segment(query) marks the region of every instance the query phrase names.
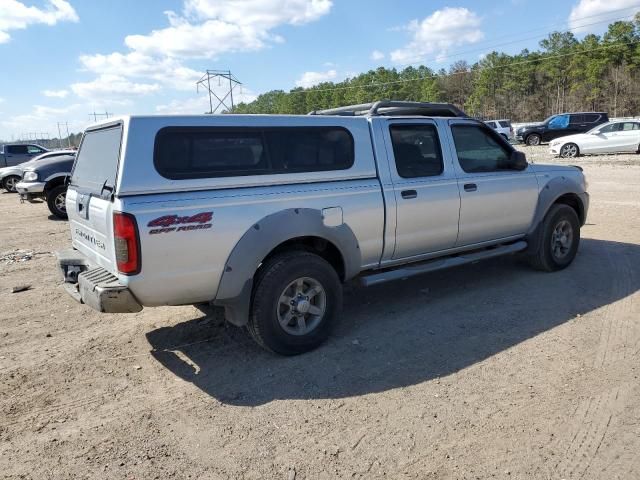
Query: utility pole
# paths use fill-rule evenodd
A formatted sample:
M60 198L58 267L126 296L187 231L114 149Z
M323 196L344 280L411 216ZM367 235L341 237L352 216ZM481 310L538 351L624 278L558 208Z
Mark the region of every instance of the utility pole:
M61 140L61 135L60 126L60 122L57 122L58 134L59 132L58 139L58 148L62 149Z
M198 93L200 87L204 88L208 91L210 108L208 114L216 113L221 107L228 111L233 110L234 106L234 102L233 93L234 89L238 87L242 88L242 83L234 76L230 70L206 70L206 72L196 84ZM223 79L228 80L228 89L224 95L219 95L214 92L211 86L212 80L218 79L218 86L221 87ZM216 103L214 108L214 98Z
M59 139L58 144L59 144L59 148L62 148L61 125L65 127L67 135L67 146L69 149L71 145L70 142L70 136L69 132L68 123L67 121L63 122L59 122L57 123L59 135Z

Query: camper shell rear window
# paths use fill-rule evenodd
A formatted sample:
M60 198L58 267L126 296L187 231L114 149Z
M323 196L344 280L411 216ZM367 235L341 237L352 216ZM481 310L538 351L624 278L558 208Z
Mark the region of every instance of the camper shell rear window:
M154 153L154 166L163 177L174 180L256 175L279 174L349 169L354 164L354 142L351 133L343 127L284 127L264 128L256 127L238 128L216 127L165 127L156 134Z
M115 185L121 146L122 132L122 125L118 124L104 128L89 130L85 132L77 155L71 178L72 185L80 187L84 190L99 194L113 192Z

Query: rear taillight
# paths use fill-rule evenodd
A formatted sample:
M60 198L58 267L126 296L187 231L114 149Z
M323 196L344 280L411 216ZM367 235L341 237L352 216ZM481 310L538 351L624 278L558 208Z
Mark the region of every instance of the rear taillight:
M114 212L113 218L115 251L115 255L118 271L123 274L128 275L134 275L140 272L141 266L140 245L137 224L134 216L128 213Z

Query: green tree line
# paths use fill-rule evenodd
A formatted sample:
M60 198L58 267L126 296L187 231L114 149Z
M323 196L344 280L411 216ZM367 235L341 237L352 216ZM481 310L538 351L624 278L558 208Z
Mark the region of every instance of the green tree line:
M618 21L609 25L607 31L601 36L590 33L579 41L572 32L553 32L539 43L539 51L524 50L514 56L494 51L473 64L463 61L454 62L448 69L433 70L425 66L398 69L381 67L339 82L324 82L310 88L296 88L289 91L275 90L262 94L254 102L237 104L233 113L302 114L315 110L386 99L452 103L462 108L470 115L482 118L509 118L515 121L533 121L555 113L575 111L607 111L611 117L640 115L640 13L631 21Z

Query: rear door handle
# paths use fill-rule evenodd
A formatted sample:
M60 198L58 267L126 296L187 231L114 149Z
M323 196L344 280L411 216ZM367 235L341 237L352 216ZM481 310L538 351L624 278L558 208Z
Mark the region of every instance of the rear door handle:
M466 183L468 184L464 184L464 190L468 192L472 192L477 190L477 185L474 183Z
M402 198L407 199L413 199L417 197L417 191L415 190L405 190L401 192Z

